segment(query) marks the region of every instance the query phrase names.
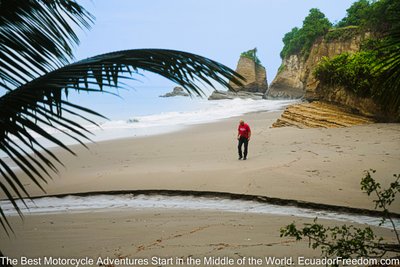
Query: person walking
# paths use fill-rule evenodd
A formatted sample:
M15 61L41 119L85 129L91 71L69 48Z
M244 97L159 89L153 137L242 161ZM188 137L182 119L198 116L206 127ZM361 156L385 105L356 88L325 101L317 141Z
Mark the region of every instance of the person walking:
M248 149L248 143L250 140L251 134L251 130L248 124L247 124L242 120L240 120L238 128L238 137L237 135L238 143L238 149L239 159L240 161L243 157L243 161L247 159ZM244 153L242 153L242 147L244 144Z

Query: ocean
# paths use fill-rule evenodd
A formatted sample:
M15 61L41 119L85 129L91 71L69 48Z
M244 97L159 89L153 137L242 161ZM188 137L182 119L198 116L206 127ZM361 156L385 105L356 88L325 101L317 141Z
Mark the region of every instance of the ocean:
M105 98L95 103L84 105L93 109L108 117L108 120L102 119L96 119L100 126L86 125L89 130L94 133L91 140L96 141L110 140L119 138L136 137L152 135L176 131L191 125L217 121L223 119L242 115L249 112L268 111L275 111L283 109L296 101L292 100L260 100L244 99L222 100L207 100L207 97L185 97L181 96L171 97L158 97L166 92L165 88L160 88L150 87L120 93L122 99L111 96L105 96ZM85 102L84 98L79 100Z
M69 117L78 122L94 134L88 136L95 142L122 138L141 137L171 132L180 130L191 125L205 123L242 115L251 112L280 110L296 101L290 100L259 100L245 99L223 100L207 100L207 97L159 97L169 91L165 87L144 86L126 90L120 90L117 96L100 93L95 94L75 93L69 95L68 100L74 103L93 110L107 117L107 119L96 117L89 117L101 126L99 127L75 117ZM46 131L67 145L78 144L75 140L58 131L47 126L42 126ZM33 133L34 137L45 147L55 147L56 145ZM0 156L5 157L4 153L0 151ZM71 131L63 129L68 133ZM211 94L210 90L207 94Z

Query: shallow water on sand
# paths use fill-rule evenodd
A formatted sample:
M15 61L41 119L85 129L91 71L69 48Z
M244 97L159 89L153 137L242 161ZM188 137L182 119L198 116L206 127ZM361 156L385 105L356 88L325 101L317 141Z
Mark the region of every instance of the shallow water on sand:
M32 201L27 199L27 209L20 200L16 201L25 215L64 213L75 213L91 211L98 212L110 209L116 210L131 209L141 210L146 209L178 209L198 211L214 211L265 214L294 216L298 217L327 219L332 220L379 226L380 222L380 218L376 217L354 214L320 210L301 208L293 206L284 206L276 205L249 200L240 200L217 197L179 196L122 194L112 195L101 194L92 196L79 196L49 197L37 198ZM17 214L10 201L0 201L0 205L6 215L12 216ZM387 223L381 227L390 228L392 227ZM398 228L400 225L400 220L395 221Z

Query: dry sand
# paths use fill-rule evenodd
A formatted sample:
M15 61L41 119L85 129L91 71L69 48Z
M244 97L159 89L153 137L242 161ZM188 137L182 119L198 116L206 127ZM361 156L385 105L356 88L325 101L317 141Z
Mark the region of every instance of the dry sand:
M360 192L360 183L364 170L372 168L377 170L376 178L383 184L390 183L393 173L399 173L400 145L400 124L375 124L333 129L305 129L285 128L271 129L270 125L279 117L280 112L248 114L242 117L250 124L253 133L249 146L249 160L237 161L236 136L237 118L190 127L181 131L162 135L109 141L90 145L90 151L76 145L72 148L80 156L74 157L62 151L56 151L66 166L45 188L48 194L119 190L159 189L227 192L274 197L353 207L372 209L371 199ZM279 238L279 228L283 225L302 218L279 216L256 215L215 212L198 212L171 210L147 211L108 211L88 213L26 216L25 222L22 226L18 218L12 218L17 235L9 238L2 236L0 248L7 255L17 257L22 255L33 256L111 256L148 257L153 256L196 257L220 255L239 258L245 256L316 256L320 254L307 248L307 243L297 243ZM35 195L44 195L27 180L27 188ZM386 237L392 236L389 230L378 229ZM393 204L394 211L400 212L400 206L398 202Z

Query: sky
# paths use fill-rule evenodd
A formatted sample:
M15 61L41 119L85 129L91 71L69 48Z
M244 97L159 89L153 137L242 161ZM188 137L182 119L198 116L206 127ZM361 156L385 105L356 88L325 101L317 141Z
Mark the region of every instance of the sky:
M187 51L211 58L235 69L241 52L257 47L260 60L267 70L267 77L269 84L273 79L281 62L279 55L283 45L282 37L294 27L301 27L302 22L311 8L319 8L328 18L332 22L338 21L346 15L346 10L355 0L339 0L335 1L319 0L173 0L117 0L113 1L103 0L81 0L80 3L96 17L96 21L91 30L80 35L81 44L76 50L76 59L81 59L103 53L119 50L141 48L163 48ZM158 87L170 91L174 84L164 79L145 73L146 78L142 78L143 84L137 84L136 88Z
M145 48L160 48L180 50L198 54L210 58L235 69L241 53L257 46L259 59L267 70L267 81L271 83L281 63L280 52L283 46L282 39L285 33L289 32L293 27L301 27L302 22L312 8L319 8L328 18L333 23L343 18L346 14L346 10L355 0L338 0L334 1L324 0L140 0L78 0L82 5L97 18L91 30L79 33L81 44L75 50L76 60L82 59L100 54L119 50ZM171 91L177 85L161 77L144 71L144 76L135 77L141 82L129 81L130 90L121 90L117 92L120 98L100 94L70 93L69 100L99 112L112 119L129 117L139 114L151 114L173 108L173 101L161 100L158 96ZM203 87L202 90L207 94L212 93L212 88ZM178 103L187 106L192 105L189 99ZM216 89L225 89L220 86Z

